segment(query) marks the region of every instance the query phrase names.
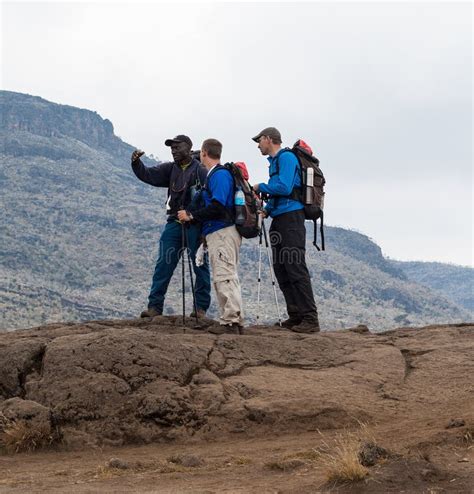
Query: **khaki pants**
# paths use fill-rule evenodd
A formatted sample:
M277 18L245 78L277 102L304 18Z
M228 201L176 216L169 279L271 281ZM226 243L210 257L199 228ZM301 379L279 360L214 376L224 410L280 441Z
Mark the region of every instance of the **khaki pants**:
M234 323L243 324L243 318L241 289L237 271L239 259L239 252L242 240L240 235L237 231L235 225L218 230L206 236L206 241L208 249L211 269L211 278L217 297L220 313L220 324L225 325Z

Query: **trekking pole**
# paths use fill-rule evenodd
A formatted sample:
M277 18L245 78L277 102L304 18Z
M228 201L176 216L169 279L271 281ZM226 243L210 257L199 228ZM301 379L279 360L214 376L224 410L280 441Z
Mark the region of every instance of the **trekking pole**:
M185 227L183 222L181 222L182 232L181 254L182 268L182 317L183 325L185 325L185 262L184 258L185 242Z
M259 325L260 313L260 304L261 282L261 274L262 252L262 217L259 213L258 223L259 233L258 255L258 271L257 294L257 311L256 324Z
M190 253L189 240L188 229L187 224L184 228L186 245L186 253L188 261L188 265L190 273L190 278L193 300L193 304L196 321L196 323L199 323L198 316L195 293L195 288L193 276L193 270Z
M278 300L277 296L275 280L271 252L271 248L269 243L268 237L264 221L262 223L262 228L265 240L266 250L267 248L267 254L270 271L271 280L273 287L274 294L275 300L278 316L278 322L281 328L282 325L281 317Z

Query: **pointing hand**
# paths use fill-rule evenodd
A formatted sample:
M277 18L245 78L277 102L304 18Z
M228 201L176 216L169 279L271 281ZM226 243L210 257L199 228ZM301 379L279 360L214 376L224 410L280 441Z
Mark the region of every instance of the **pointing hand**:
M145 154L144 151L137 149L134 151L133 152L131 158L132 163L138 159Z

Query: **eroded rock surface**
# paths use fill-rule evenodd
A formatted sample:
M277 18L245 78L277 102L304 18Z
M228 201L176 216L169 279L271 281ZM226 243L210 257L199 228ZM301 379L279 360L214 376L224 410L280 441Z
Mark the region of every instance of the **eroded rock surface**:
M340 428L357 422L388 421L399 414L408 417L422 407L441 406L455 415L472 400L474 367L474 326L464 325L395 330L384 334L375 334L344 331L302 335L271 328L249 328L244 336L223 335L216 336L201 330L183 329L179 317L159 317L152 320L100 321L78 324L52 325L0 335L0 406L6 410L14 402L16 408L37 406L53 417L66 442L72 445L119 444L174 439L182 437L209 437L224 433L264 434L269 431L276 432Z

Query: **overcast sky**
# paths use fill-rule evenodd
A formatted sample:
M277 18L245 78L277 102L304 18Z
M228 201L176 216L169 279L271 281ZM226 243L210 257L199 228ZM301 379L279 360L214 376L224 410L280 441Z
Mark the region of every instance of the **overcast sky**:
M385 255L402 260L426 260L471 265L473 244L472 115L472 5L468 3L192 3L167 4L105 3L16 3L2 3L2 89L38 95L51 101L93 110L113 122L116 134L129 143L165 160L171 156L163 141L179 133L187 133L198 147L204 138L215 137L224 142L224 160L247 162L253 183L267 180L267 164L250 138L268 125L279 127L286 146L301 137L313 146L327 179L326 223L365 232L380 245Z

